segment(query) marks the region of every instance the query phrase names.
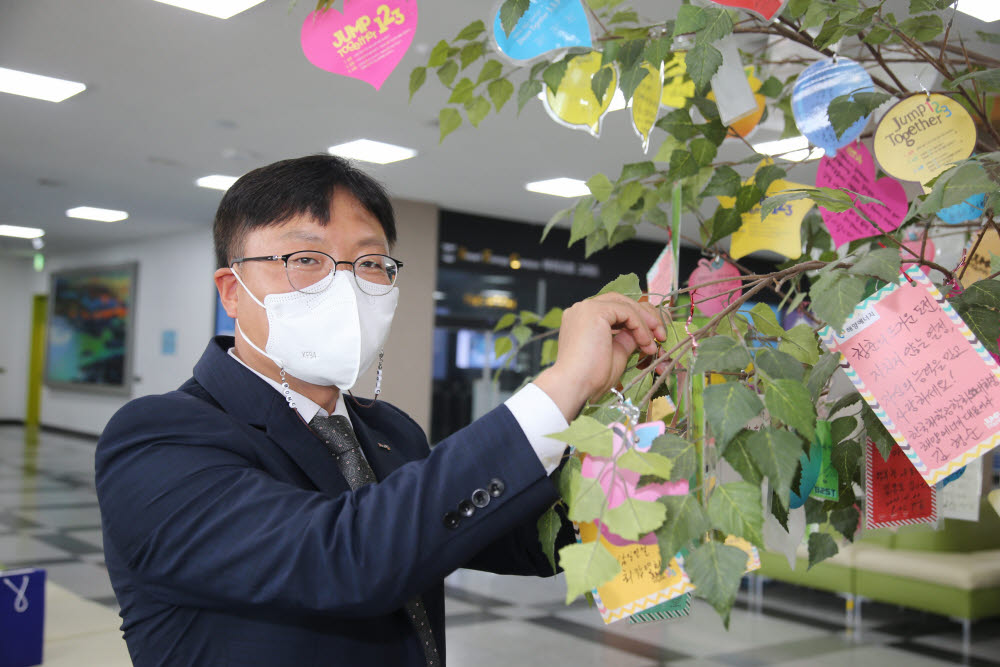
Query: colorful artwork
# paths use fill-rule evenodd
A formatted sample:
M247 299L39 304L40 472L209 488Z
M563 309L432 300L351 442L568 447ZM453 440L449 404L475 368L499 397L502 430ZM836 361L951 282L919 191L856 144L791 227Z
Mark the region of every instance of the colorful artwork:
M905 274L858 305L838 332L827 326L819 334L828 349L841 354L841 366L927 484L933 484L1000 444L1000 368L934 285L918 268L912 266Z
M61 271L52 274L45 379L47 385L62 388L97 389L119 393L129 393L131 378L132 321L134 306L137 265L133 263L114 267Z

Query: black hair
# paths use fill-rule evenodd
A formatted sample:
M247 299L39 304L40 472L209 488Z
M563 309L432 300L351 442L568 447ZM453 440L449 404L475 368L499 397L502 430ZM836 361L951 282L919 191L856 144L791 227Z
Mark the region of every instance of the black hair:
M216 213L213 230L217 268L227 268L233 259L242 254L247 235L256 229L280 225L298 215L306 214L322 225L329 224L331 200L337 188L346 188L368 212L379 221L390 247L397 241L394 212L385 188L370 176L340 157L321 154L281 161L250 171L235 182L223 196Z

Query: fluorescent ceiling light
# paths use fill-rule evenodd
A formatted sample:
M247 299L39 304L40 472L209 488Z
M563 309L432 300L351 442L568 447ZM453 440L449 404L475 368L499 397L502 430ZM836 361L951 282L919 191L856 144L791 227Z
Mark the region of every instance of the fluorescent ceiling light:
M985 22L992 22L1000 19L1000 4L995 0L960 0L952 5L959 11L973 17Z
M239 177L229 176L217 174L213 174L199 178L195 181L197 186L205 188L226 191L237 181Z
M252 7L264 1L262 0L154 0L161 3L223 19L227 19Z
M817 147L810 151L808 139L802 136L756 144L752 148L758 153L765 155L778 157L782 159L796 162L819 159L826 153L822 149Z
M5 236L26 239L33 239L42 237L45 233L42 229L10 225L0 225L0 236Z
M590 194L590 190L583 180L561 177L559 178L532 182L525 184L525 189L529 191L544 194L569 198L582 196Z
M329 147L329 153L340 157L378 164L387 164L412 158L417 155L417 150L367 139L359 139L353 141Z
M53 102L60 102L87 89L85 84L81 83L4 68L0 68L0 92L8 93Z
M67 216L73 218L92 220L104 222L117 222L128 218L128 213L124 211L105 209L92 207L83 206L70 209L65 212Z

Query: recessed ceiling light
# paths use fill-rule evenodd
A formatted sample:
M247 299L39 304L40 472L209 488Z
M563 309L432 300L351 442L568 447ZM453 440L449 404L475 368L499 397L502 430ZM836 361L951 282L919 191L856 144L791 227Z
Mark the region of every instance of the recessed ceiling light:
M195 181L197 186L205 188L214 189L224 191L228 190L238 179L238 177L216 174L200 177Z
M822 149L817 147L810 150L808 138L802 136L755 144L753 145L753 149L760 154L777 157L781 159L798 162L818 159L826 153Z
M561 177L560 178L531 182L525 185L526 190L537 193L569 198L582 196L590 194L590 190L583 180Z
M985 22L992 22L1000 19L1000 4L995 0L960 0L952 5L959 11L973 17Z
M0 225L0 236L5 236L26 239L33 239L42 237L45 233L42 229L10 225Z
M262 0L154 0L161 3L223 19L227 19L252 7L264 1Z
M92 220L104 222L115 222L128 219L128 213L124 211L82 206L66 210L66 216L73 218Z
M60 102L81 92L86 89L86 84L4 68L0 68L0 92L8 93L53 102Z
M412 158L417 155L417 150L386 143L365 139L361 139L329 147L329 153L340 157L378 164L387 164Z

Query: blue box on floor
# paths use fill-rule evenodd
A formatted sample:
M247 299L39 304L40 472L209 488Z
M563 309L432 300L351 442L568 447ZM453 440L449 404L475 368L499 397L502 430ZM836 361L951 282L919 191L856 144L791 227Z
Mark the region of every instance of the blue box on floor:
M19 570L0 571L0 667L29 667L42 664L42 658L46 571L41 569L23 569Z

